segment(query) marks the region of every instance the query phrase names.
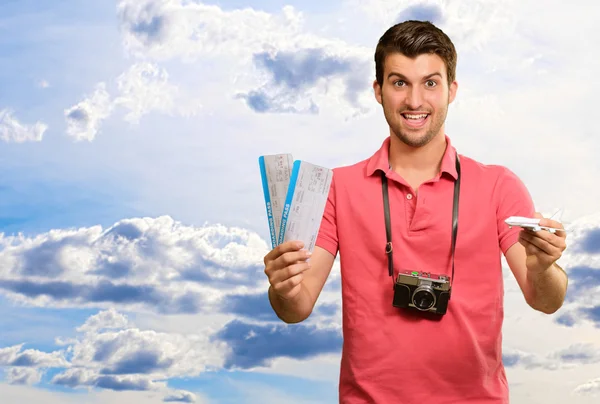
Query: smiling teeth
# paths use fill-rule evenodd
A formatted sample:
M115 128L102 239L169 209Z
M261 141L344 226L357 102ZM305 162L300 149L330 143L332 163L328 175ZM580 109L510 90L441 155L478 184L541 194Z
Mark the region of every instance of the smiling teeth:
M421 119L426 118L428 114L413 115L405 114L403 115L408 119Z

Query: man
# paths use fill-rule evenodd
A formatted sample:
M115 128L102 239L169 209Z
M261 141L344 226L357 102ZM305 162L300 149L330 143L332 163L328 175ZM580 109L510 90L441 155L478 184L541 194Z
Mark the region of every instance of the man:
M443 129L448 107L457 94L455 72L457 56L453 44L443 32L429 22L408 21L392 27L381 37L375 53L376 75L373 88L390 128L390 135L372 157L351 166L335 169L332 183L316 246L311 258L297 241L284 243L265 256L265 272L270 282L269 299L274 310L285 323L300 323L310 315L339 251L341 268L343 317L343 344L339 392L341 403L436 403L487 404L508 402L508 385L502 361L503 283L500 256L504 254L528 305L548 315L560 309L566 292L567 276L555 263L565 249L565 232L534 232L508 227L503 220L510 216L539 216L523 183L508 168L482 164L460 154L457 168L455 150ZM414 270L454 277L446 313L442 315L392 305L394 294L393 282L403 270ZM460 183L456 248L452 256L453 208L454 186L460 171ZM382 172L388 184L392 244L388 246L382 189ZM543 218L540 225L562 228L562 224ZM388 274L388 252L393 252L393 277Z

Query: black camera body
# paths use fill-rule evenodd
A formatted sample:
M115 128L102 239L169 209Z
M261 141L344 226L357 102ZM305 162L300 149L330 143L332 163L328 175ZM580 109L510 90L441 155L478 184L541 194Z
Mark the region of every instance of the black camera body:
M410 308L418 310L442 315L446 313L451 293L451 280L449 276L416 271L405 270L400 272L394 285L394 291L393 306L400 308Z

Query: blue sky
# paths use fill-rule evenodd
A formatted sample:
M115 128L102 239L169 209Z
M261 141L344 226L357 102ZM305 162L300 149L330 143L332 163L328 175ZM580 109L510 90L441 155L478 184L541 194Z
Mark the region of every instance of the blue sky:
M552 317L533 312L525 303L511 274L506 270L504 348L512 402L594 403L600 394L600 274L600 190L588 187L600 173L599 141L593 128L599 60L588 55L600 36L594 17L600 10L558 4L540 11L536 2L426 1L343 0L330 2L131 0L108 1L4 1L0 3L0 270L0 395L6 403L34 402L61 403L130 403L194 402L199 403L295 403L336 402L341 342L340 282L337 261L313 314L305 323L289 327L278 320L268 306L262 260L270 245L257 158L265 154L286 153L331 168L360 161L373 153L389 132L371 90L374 71L372 56L378 38L389 25L406 18L432 19L452 37L458 50L458 94L448 113L446 131L460 152L487 164L504 164L524 179L540 211L549 214L562 207L572 230L561 264L571 276L566 305Z

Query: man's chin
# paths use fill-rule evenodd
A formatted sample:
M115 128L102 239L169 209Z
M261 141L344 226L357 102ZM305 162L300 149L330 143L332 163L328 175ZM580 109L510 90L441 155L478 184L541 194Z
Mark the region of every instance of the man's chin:
M416 148L426 146L435 136L430 133L423 130L418 131L412 130L407 131L403 128L399 128L399 130L395 130L394 133L398 139L408 146Z

